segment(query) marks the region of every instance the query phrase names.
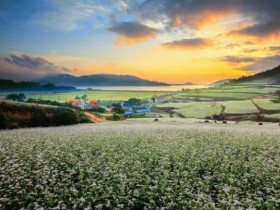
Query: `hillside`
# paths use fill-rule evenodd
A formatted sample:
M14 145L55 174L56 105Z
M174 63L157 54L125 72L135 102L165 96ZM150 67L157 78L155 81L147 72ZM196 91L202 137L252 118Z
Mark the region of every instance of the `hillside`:
M14 129L19 128L38 127L42 127L57 126L84 123L91 122L84 114L85 113L66 107L60 107L47 105L27 103L18 102L10 101L0 101L0 129Z
M240 79L232 80L233 83L246 82L251 82L260 80L264 80L269 84L279 85L280 83L280 66L277 67L273 69L258 73L252 76L244 77L238 78Z
M218 86L227 84L231 82L231 80L229 79L223 79L225 80L220 80L212 83L208 85L213 86Z
M35 82L40 82L38 83L44 84L51 83L56 85L79 86L166 86L169 84L164 83L146 80L139 78L135 76L127 75L102 74L98 74L79 76L77 77L72 75L66 74L59 74L61 75L50 76L35 80Z

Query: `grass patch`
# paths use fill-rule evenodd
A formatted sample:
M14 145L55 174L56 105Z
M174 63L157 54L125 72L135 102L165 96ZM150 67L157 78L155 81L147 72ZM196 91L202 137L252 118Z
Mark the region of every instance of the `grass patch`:
M204 118L207 116L211 116L215 114L219 114L221 111L221 105L225 106L226 107L225 112L227 114L237 114L250 113L254 113L258 112L258 111L254 104L249 100L246 100L242 101L237 101L215 102L200 102L178 103L168 103L157 106L160 107L172 107L177 108L174 111L181 114L186 117L191 118Z
M46 92L42 93L38 92L24 92L27 98L31 98L38 99L55 101L60 102L65 102L69 100L74 100L76 96L87 95L89 99L96 100L127 100L130 98L137 98L141 99L146 98L152 98L153 96L157 96L165 94L171 92L164 92L158 91L154 92L150 91L100 91L96 90L98 91L79 91L60 93L50 93ZM5 97L8 93L9 92L5 93L1 92L0 97Z

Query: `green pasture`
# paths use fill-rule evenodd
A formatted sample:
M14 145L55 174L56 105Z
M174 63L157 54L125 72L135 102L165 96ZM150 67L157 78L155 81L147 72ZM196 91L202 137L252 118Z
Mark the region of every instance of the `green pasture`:
M270 94L275 92L275 91L280 89L280 88L276 87L265 87L261 88L257 86L247 84L243 84L241 85L231 85L215 87L212 87L204 89L199 89L187 90L183 92L174 95L174 98L181 99L195 97L212 98L219 99L238 100L247 99L262 95Z
M156 92L146 91L102 91L99 90L95 91L85 91L65 92L61 93L39 92L24 92L27 98L40 99L44 100L48 100L60 102L64 102L70 100L74 100L76 96L78 96L87 95L90 100L127 100L130 98L140 98L138 99L150 98L154 96L157 96L162 95L167 93L169 92L154 91ZM0 98L5 96L9 93L7 92L4 92L0 93Z
M280 113L280 103L275 103L273 102L269 99L254 99L254 102L259 106L264 109L269 110L271 110L276 111L274 110L279 110Z
M258 110L255 105L250 101L252 100L244 100L242 101L237 101L215 102L200 102L178 103L168 103L157 106L160 107L175 107L174 111L181 114L186 117L189 118L203 118L207 116L209 116L220 113L222 109L220 105L226 106L225 113L230 114L254 113L258 112Z

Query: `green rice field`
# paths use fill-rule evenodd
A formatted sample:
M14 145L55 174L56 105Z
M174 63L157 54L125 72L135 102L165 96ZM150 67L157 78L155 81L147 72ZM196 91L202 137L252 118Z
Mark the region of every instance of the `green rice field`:
M180 99L196 97L209 98L221 99L226 100L238 100L249 99L257 96L274 93L275 91L280 89L279 87L272 87L260 88L257 86L248 85L242 84L244 85L231 85L215 87L211 87L206 89L198 89L188 90L178 94L174 95L174 98Z
M27 98L39 99L55 101L60 102L64 102L70 100L74 100L76 96L78 96L87 95L90 100L127 100L130 98L137 98L141 99L148 98L150 99L151 97L156 96L167 94L170 94L170 92L152 91L101 91L98 90L94 91L77 91L71 92L55 93L41 92L43 93L37 92L24 92ZM9 93L2 92L0 94L0 98L5 96Z
M255 105L250 101L252 100L245 100L243 101L236 101L214 102L198 102L176 103L168 103L157 106L160 107L175 107L174 111L181 114L186 117L191 118L204 118L207 116L211 116L215 114L219 114L222 110L221 105L226 106L225 113L230 114L239 114L250 113L254 113L258 112L258 110Z

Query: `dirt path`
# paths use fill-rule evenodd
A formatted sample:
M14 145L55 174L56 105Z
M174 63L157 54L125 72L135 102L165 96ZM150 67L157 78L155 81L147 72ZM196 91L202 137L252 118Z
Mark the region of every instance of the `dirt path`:
M89 118L92 122L97 123L106 122L110 122L110 121L103 118L98 117L95 115L88 112L84 112L85 116Z
M255 102L252 98L251 101L253 104L254 104L261 114L263 114L267 112L268 111L264 109L257 104Z
M266 94L268 95L263 95L254 97L253 99L274 99L278 97L274 94Z

